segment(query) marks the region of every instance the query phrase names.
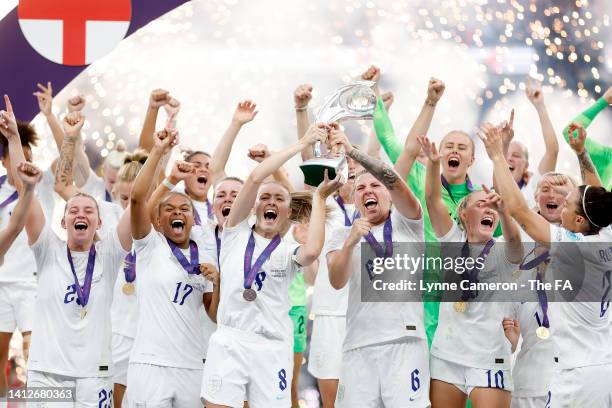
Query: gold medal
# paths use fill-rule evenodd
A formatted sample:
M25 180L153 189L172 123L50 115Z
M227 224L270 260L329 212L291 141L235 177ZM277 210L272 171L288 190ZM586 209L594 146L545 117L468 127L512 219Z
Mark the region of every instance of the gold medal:
M122 287L122 291L125 295L129 296L134 294L135 292L135 285L131 282L126 282Z
M468 306L468 303L464 301L456 301L453 306L455 311L459 313L463 313L467 310Z
M519 269L518 269L512 273L512 279L516 281L517 280L520 278L521 274L521 270Z
M540 339L544 340L550 337L550 333L549 329L543 326L541 326L536 329L536 336Z
M87 314L87 310L84 308L82 308L80 312L80 318L83 319L85 318Z

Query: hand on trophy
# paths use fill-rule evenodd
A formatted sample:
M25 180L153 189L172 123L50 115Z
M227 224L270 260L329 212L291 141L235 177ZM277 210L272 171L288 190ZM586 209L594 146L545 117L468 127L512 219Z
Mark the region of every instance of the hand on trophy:
M336 153L343 153L347 154L351 152L354 148L348 139L348 138L344 132L337 123L329 124L330 131L328 141L328 148L331 152Z
M304 143L308 146L313 145L318 142L326 142L328 135L328 125L321 123L317 123L311 125L304 136L301 140Z

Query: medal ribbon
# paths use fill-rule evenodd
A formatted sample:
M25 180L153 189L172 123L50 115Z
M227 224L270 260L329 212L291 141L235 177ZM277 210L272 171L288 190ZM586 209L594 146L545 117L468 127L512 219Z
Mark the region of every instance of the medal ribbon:
M85 274L84 286L82 288L79 284L72 257L70 249L67 246L67 256L68 260L74 280L77 297L80 303L83 308L87 305L89 299L92 281L93 273L95 265L96 252L95 245L92 244L89 251L88 259Z
M446 179L442 174L441 177L441 183L443 187L447 192L449 196L454 203L457 203L457 201L453 196L450 187L450 185ZM468 175L466 175L466 186L469 192L473 192L474 188L470 179Z
M532 260L528 262L524 262L530 254L534 253L538 246L539 245L535 244L533 249L524 257L519 267L520 270L530 270L535 268L542 263L547 261L551 258L548 250L536 257ZM543 318L541 324L544 327L548 328L550 327L547 313L548 309L548 303L547 298L546 291L540 288L540 285L538 285L536 290L538 298L538 301L543 313ZM539 284L542 282L541 274L536 270L536 278Z
M252 260L255 247L255 239L253 230L252 229L245 252L244 259L244 289L250 289L255 278L263 264L268 260L272 253L281 242L280 234L277 234L270 242L256 260L254 264L252 264Z
M124 261L124 267L123 269L126 282L131 283L135 281L136 275L136 254L135 250L130 252L125 256Z
M179 247L173 242L167 238L166 238L174 256L188 274L200 274L199 261L199 254L197 244L192 240L189 241L189 243L191 262L189 262L183 254Z
M385 246L384 249L380 243L376 239L370 231L364 237L375 253L378 258L387 258L392 256L393 254L392 225L391 216L390 213L388 217L385 221L383 228L383 238ZM371 282L374 278L373 269L373 262L371 259L366 262L366 267ZM355 215L354 219L360 218L358 211Z
M15 191L15 192L2 202L0 204L0 210L1 210L16 200L17 200L18 196L18 191ZM0 189L6 180L7 176L6 175L0 177Z
M113 201L112 198L111 194L107 191L109 190L105 190L105 201L107 202L111 202Z
M207 198L205 202L207 206L207 215L208 219L212 220L214 215L213 212L212 207L208 199ZM194 219L195 225L202 225L201 217L200 217L199 213L195 207L194 208Z
M495 241L491 238L485 245L482 251L477 258L483 258L483 264L490 252L490 251L494 245ZM478 277L480 270L475 267L470 270L465 273L467 273L468 281L471 283L478 283ZM478 291L473 291L468 289L463 291L461 301L467 301L476 298L478 295ZM469 243L466 241L462 248L462 257L467 258L470 252Z
M214 234L215 234L216 247L217 259L219 266L220 264L220 256L221 244L221 240L219 236L219 225L215 226Z
M356 217L356 210L353 214L353 215L352 219L349 218L343 200L338 194L335 198L335 199L337 203L344 215L344 220L345 218L344 225L347 226L352 226L352 224Z

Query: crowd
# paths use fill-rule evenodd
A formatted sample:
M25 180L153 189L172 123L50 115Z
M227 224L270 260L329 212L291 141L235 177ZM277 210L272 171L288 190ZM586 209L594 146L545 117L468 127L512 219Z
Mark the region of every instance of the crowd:
M6 173L0 181L0 402L8 387L4 372L13 331L22 332L28 387L70 387L76 390L73 403L37 403L33 406L120 407L298 407L298 381L306 343L307 306L305 285L314 285L311 313L315 316L307 369L317 378L323 407L476 407L612 407L612 327L609 308L612 264L612 149L587 137L586 128L612 101L612 87L591 108L569 120L562 136L576 154L580 176L556 172L559 143L538 84L527 84L526 96L538 112L545 153L536 163L519 139L536 135L513 135L514 113L502 124L483 123L475 138L460 129L439 137L428 134L438 103L443 99L445 84L434 77L428 82L421 110L402 145L396 137L388 115L394 94L379 91L380 70L372 65L360 78L373 81L377 101L373 116L373 134L366 147L355 146L339 123L310 123L311 85L299 85L294 94L298 136L293 144L274 153L261 143L249 149L249 157L258 163L245 180L226 174L225 168L241 128L256 118L257 105L249 99L238 103L227 130L212 153L195 149L184 152L181 160L168 163L179 142L179 101L166 90L152 90L137 149L129 153L123 145L107 155L100 176L92 170L82 142L85 97L73 97L60 121L52 112L52 86L39 84L35 96L53 134L60 155L46 171L39 168L31 157L39 137L31 125L17 120L7 95L0 116L1 161ZM484 267L464 273L481 282L502 278L548 280L560 269L567 242L580 243L581 259L596 281L600 301L551 302L540 289L532 301L496 302L472 292L453 302L443 302L435 293L416 301L368 302L362 299L363 286L376 278L362 276L362 246L370 246L378 257L390 258L402 243L460 243L462 253L484 258ZM339 174L301 192L290 182L285 165L296 154L307 161L320 141L331 154L345 154L348 178ZM486 160L493 162L493 185L478 187L470 181L469 169ZM51 225L58 194L65 202L60 225ZM419 271L427 283L441 280L440 271L429 268ZM164 128L155 130L161 108L168 114ZM475 157L475 144L483 143L488 157Z

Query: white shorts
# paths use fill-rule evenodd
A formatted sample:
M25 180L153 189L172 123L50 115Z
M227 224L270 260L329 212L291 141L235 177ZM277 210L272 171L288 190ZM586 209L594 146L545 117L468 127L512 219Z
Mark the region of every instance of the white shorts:
M340 375L342 359L342 347L346 330L346 316L337 316L317 315L314 320L310 348L308 367L308 371L317 379L339 379Z
M431 375L431 379L438 380L455 385L459 389L468 396L476 388L495 388L513 392L513 383L510 370L503 370L496 367L491 367L491 369L474 368L451 362L432 356L430 361Z
M418 408L430 406L429 393L430 374L429 369L427 340L422 339L408 339L402 341L365 347L343 352L342 368L335 406L339 408L377 408L383 406L387 408Z
M9 333L13 333L17 328L21 332L27 332L32 330L35 307L37 288L36 282L2 282L0 285L0 332Z
M28 407L43 408L49 407L56 408L90 407L101 408L113 408L113 386L111 377L98 377L78 378L37 371L28 371L27 388L38 388L63 387L75 389L75 402L34 402L28 403Z
M550 390L547 396L537 397L518 397L512 396L511 404L511 408L551 408L551 395Z
M588 407L612 407L612 364L599 365L583 367L571 369L555 369L551 385L551 408Z
M112 356L114 368L113 381L116 384L127 386L127 376L130 352L134 343L134 339L120 334L112 333Z
M288 408L291 404L291 387L293 367L293 348L291 342L272 341L255 334L218 325L218 330L211 335L202 381L201 394L202 399L216 404L242 408L244 401L248 400L250 408Z
M127 389L125 398L130 408L143 407L151 408L188 407L201 407L199 396L200 384L202 373L202 369L192 369L160 366L148 364L129 363L127 381L129 385Z

